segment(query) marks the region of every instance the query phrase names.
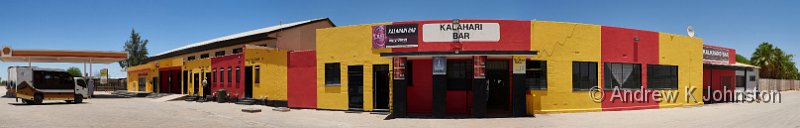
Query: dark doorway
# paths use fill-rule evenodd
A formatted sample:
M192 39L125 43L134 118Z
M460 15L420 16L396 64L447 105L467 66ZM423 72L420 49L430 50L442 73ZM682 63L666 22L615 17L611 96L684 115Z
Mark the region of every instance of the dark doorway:
M181 94L188 94L188 75L189 77L188 71L183 71L183 84L182 91L183 93Z
M211 76L211 72L205 72L205 74L202 78L202 80L204 80L207 82L201 83L203 87L203 92L202 90L203 94L202 94L205 98L205 96L210 95L211 91L211 87L210 82L211 84L211 79L209 77Z
M160 87L159 88L158 93L169 93L170 85L171 85L170 81L171 75L170 76L171 72L170 71L166 71L162 70L163 71L159 71L159 74L160 78L159 83Z
M180 70L174 70L169 72L171 77L169 78L170 84L170 93L176 94L180 94L181 92L181 82Z
M253 70L252 66L247 66L245 67L245 71L244 84L245 98L252 98L253 92Z
M374 103L374 109L384 111L388 111L389 109L389 79L390 81L389 74L389 65L374 65L373 68L373 89L374 93L373 97Z
M352 109L359 110L363 109L363 66L361 65L356 65L352 66L348 66L348 84L349 104L349 108Z
M488 82L488 93L487 110L488 114L510 114L509 95L510 97L510 77L509 62L506 60L492 60L486 62L485 75L486 73L486 79Z
M152 81L153 88L152 92L160 92L160 88L159 77L153 77L151 83Z
M196 95L200 94L198 93L199 89L199 73L194 73L193 76L193 93L191 94Z

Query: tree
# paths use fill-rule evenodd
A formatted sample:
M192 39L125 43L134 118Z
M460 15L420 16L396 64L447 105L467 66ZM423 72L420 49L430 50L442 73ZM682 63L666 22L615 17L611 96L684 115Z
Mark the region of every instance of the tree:
M71 75L77 77L81 77L83 76L80 69L76 67L71 67L67 69L67 72Z
M784 52L779 48L774 46L768 42L764 42L760 44L750 59L752 64L761 67L759 74L763 78L786 79L796 79L800 78L800 73L798 73L798 70L793 61L794 54L788 54Z
M119 62L120 66L120 67L125 68L138 65L144 63L144 61L147 57L148 51L146 47L149 41L146 39L141 39L140 35L132 29L130 37L130 39L126 41L126 42L124 46L125 51L128 53L128 58L125 60Z
M743 56L739 54L736 54L736 62L747 64L751 64L750 60Z

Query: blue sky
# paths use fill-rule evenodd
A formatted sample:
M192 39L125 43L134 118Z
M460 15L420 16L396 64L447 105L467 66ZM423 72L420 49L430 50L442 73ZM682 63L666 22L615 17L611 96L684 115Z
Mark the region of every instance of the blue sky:
M713 2L697 1L542 1L504 0L482 1L463 0L459 1L433 1L429 0L379 1L375 0L357 1L304 1L281 0L269 1L265 0L255 1L153 0L139 0L89 1L79 0L69 1L1 0L0 5L0 45L11 46L16 49L54 49L120 51L133 28L151 42L148 46L151 55L192 43L232 34L289 22L326 17L331 18L337 26L396 21L442 19L492 19L539 20L572 22L613 26L680 34L685 34L687 25L695 26L697 37L703 38L706 44L735 48L739 54L749 57L760 42L768 41L788 52L794 54L800 53L799 44L800 36L794 35L800 32L800 10L798 2L738 1ZM125 77L117 63L94 65L95 72L101 68L109 68L112 77ZM65 68L73 66L83 68L82 64L57 64L35 63L34 66ZM0 63L0 77L7 78L6 67L13 65L27 65L20 63Z

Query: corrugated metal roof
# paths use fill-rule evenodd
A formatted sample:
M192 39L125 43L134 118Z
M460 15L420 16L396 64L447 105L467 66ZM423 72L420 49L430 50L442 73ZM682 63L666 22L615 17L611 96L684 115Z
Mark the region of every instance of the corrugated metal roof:
M160 56L179 51L192 48L206 45L218 42L249 36L263 33L267 33L299 25L316 21L321 20L325 20L328 18L318 18L320 19L315 19L296 22L274 26L258 29L240 33L235 34L221 37L208 40L200 42L194 43L184 46L170 50L154 55L155 56Z

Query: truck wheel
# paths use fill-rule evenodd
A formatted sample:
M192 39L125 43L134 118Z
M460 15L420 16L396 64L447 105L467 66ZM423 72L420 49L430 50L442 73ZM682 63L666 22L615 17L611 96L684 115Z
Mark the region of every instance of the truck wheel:
M76 104L78 104L82 103L83 96L79 94L76 94L74 98L74 101L72 101Z
M22 100L22 102L29 105L33 105L33 101L29 100Z
M43 95L41 94L36 94L34 97L33 104L41 104L43 101Z

